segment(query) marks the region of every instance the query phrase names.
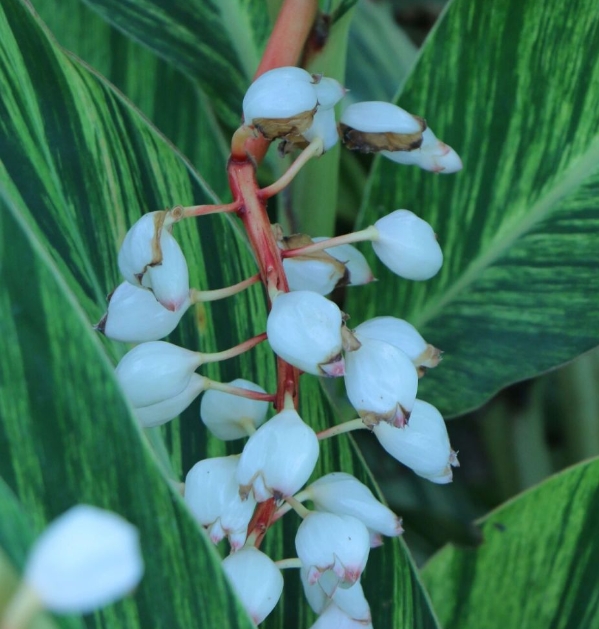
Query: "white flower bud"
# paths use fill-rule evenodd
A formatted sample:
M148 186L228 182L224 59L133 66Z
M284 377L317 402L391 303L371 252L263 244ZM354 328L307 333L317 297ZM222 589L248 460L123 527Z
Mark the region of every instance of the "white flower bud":
M153 404L147 406L134 408L134 413L141 425L146 428L154 427L170 421L181 414L195 399L206 387L206 378L203 377L196 373L192 373L189 382L181 392L174 396Z
M367 425L373 425L382 420L396 426L403 426L407 421L416 398L418 383L418 375L415 367L406 354L394 346L388 343L374 339L364 338L359 349L346 354L345 386L349 400Z
M303 137L310 142L319 136L323 142L323 149L325 152L331 149L337 144L339 137L334 109L320 109L320 107L314 115L312 123L308 129L303 133Z
M354 619L349 616L334 603L327 606L326 608L316 621L309 629L373 629L372 621L363 621Z
M251 496L242 501L240 497L236 477L239 455L234 456L210 458L196 463L186 475L184 500L200 524L207 528L212 542L217 543L226 535L234 551L241 548L246 541L248 525L254 512L256 503Z
M402 350L417 367L436 367L441 359L441 351L426 343L416 328L406 321L395 317L386 316L373 318L359 325L353 332L359 340L366 338L377 339L389 343Z
M254 547L246 547L230 555L223 560L222 565L225 572L240 599L250 616L257 625L269 615L276 605L281 595L283 587L283 578L279 569L269 557Z
M391 271L404 278L414 280L426 280L436 275L443 263L443 255L432 228L429 224L408 210L401 209L393 212L377 221L374 226L378 229L378 238L372 241L373 248L377 256Z
M140 581L144 568L139 545L138 529L116 514L89 505L79 505L72 508L52 522L34 544L25 568L24 581L37 595L47 609L60 613L88 613L113 602L128 594Z
M110 297L107 312L96 328L110 338L118 341L136 343L157 340L163 338L172 332L178 324L190 304L188 297L177 311L168 310L158 302L154 294L149 290L135 286L128 282L123 282L115 290Z
M163 258L160 264L149 266L142 280L142 285L151 289L158 301L166 308L174 312L181 308L189 297L189 275L186 260L180 247L174 237L167 231L163 229L160 241Z
M398 163L409 165L416 165L426 170L446 174L454 173L462 169L462 163L456 152L449 146L436 138L430 127L423 132L423 140L420 148L414 149L410 151L380 151L384 156Z
M328 596L332 596L338 586L349 587L358 581L366 565L370 548L370 538L366 526L358 519L348 515L339 515L323 512L312 512L307 515L298 528L295 540L296 550L304 568L307 568L307 580L310 585L319 582Z
M442 484L451 482L452 478L451 466L458 466L457 455L451 448L444 420L438 410L432 405L420 400L416 400L410 418L409 426L399 429L382 423L373 428L375 435L385 450L400 462L409 467L417 474L435 483Z
M308 583L308 571L304 566L300 570L300 578L306 598L310 606L315 613L321 614L331 601L348 615L349 617L364 623L370 622L371 618L370 609L359 580L355 584L348 588L337 588L333 594L332 599L327 596L318 581L312 584Z
M329 261L321 258L304 258L300 256L295 258L287 258L283 259L283 266L290 290L295 292L300 291L311 291L322 295L326 295L332 292L344 275L344 274L334 260Z
M250 425L257 428L264 423L268 410L268 402L246 398L228 393L211 389L206 392L202 399L200 407L200 415L203 422L216 437L223 440L232 440L247 437L249 432L245 426ZM247 380L239 378L229 384L233 386L260 393L267 393L261 387Z
M367 101L349 105L344 111L340 119L341 123L359 131L369 133L386 133L413 134L421 132L422 124L420 120L405 110L393 104L379 101Z
M304 423L296 411L289 409L285 409L261 426L248 440L241 455L237 471L237 479L242 497L247 496L252 489L257 502L262 502L274 496L278 499L293 495L306 483L316 464L319 453L318 439L311 427Z
M347 281L348 285L363 285L374 281L374 277L366 259L358 249L351 245L346 244L332 247L325 249L325 252L344 264L348 275ZM320 242L328 239L328 237L315 237L311 239L315 242Z
M167 212L160 211L144 214L129 230L119 251L118 258L119 269L127 281L134 285L152 289L158 301L168 310L176 311L187 301L189 292L189 279L187 265L183 254L176 240L163 225Z
M401 519L397 516L387 507L377 500L369 488L353 476L347 473L337 472L325 475L309 486L304 492L313 502L316 509L320 511L325 511L340 515L350 515L360 520L370 529L381 533L387 536L399 536L403 531L401 525Z
M285 121L292 121L291 126L274 127L266 129L266 137L280 137L289 133L303 132L311 123L312 113L317 106L317 94L312 75L302 69L295 67L284 67L271 70L263 74L251 84L243 99L243 112L246 125L259 123L261 130L265 131L262 126L265 122L278 120Z
M341 333L342 321L342 313L336 305L319 294L309 291L296 291L278 295L274 301L267 322L267 336L273 351L284 360L305 372L316 375L343 376L342 339Z
M131 404L137 408L148 406L173 398L184 390L188 384L194 371L201 363L201 354L174 345L163 341L153 341L138 345L127 353L121 360L115 370L116 376Z
M314 85L317 96L319 111L332 109L345 95L347 90L342 84L333 78L325 77L321 77Z

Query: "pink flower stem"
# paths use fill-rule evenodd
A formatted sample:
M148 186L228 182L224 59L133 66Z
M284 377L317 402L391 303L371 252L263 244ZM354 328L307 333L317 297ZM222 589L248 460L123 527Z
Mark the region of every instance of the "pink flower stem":
M239 293L251 286L260 281L260 275L257 274L236 284L220 289L201 291L196 289L190 289L190 300L192 304L219 300Z
M201 360L201 364L204 364L214 362L218 362L235 357L251 349L263 341L267 339L266 333L262 333L243 342L233 347L223 351L214 353L200 353Z
M294 249L290 249L281 251L282 258L291 258L341 245L359 242L376 240L378 237L378 231L373 225L366 229L348 234L335 237L306 246Z
M319 440L323 440L335 436L349 432L354 430L369 429L363 422L360 417L324 430L316 434Z

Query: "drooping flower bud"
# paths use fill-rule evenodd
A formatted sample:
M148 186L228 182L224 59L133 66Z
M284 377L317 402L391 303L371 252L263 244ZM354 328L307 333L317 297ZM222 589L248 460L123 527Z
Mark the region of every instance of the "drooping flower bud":
M366 259L358 249L351 245L346 244L332 247L325 249L325 252L344 264L346 271L346 276L344 280L347 284L352 286L363 285L374 281L374 277ZM326 237L314 237L312 242L319 242L329 239Z
M407 279L416 280L426 280L436 275L443 263L443 255L432 227L426 222L408 210L400 209L376 221L375 226L378 231L378 236L372 243L374 251L383 264L396 274Z
M34 544L25 568L24 583L36 593L46 609L61 613L88 613L122 598L137 586L143 574L144 566L140 550L138 529L116 514L89 505L79 505L72 508L52 522Z
M409 467L417 474L435 483L444 484L451 482L452 478L452 471L450 467L459 465L456 454L451 448L444 420L438 410L430 404L420 400L416 400L412 412L409 425L404 428L400 429L381 423L373 428L374 433L385 450L400 462Z
M283 67L271 70L263 74L251 84L243 99L243 109L245 125L255 125L268 140L280 138L290 135L299 136L310 127L318 103L314 80L311 74L304 70L296 67Z
M159 302L168 310L175 311L182 307L189 295L189 276L185 258L177 242L164 225L166 214L165 210L145 214L130 228L119 251L118 258L119 269L127 281L136 286L151 289Z
M364 621L353 619L343 611L334 603L328 605L312 626L309 629L373 629L372 621Z
M386 316L371 319L361 324L354 330L354 334L360 339L369 338L381 340L391 344L402 350L410 359L416 367L424 367L433 368L439 364L442 352L425 341L416 328L406 321L395 317Z
M146 428L158 426L170 421L181 414L196 398L200 393L206 389L207 383L207 379L196 373L192 373L188 383L182 391L176 395L159 402L147 406L134 408L134 413L141 425Z
M332 596L338 586L349 587L358 581L367 561L370 548L370 540L367 528L360 520L348 515L339 515L323 512L311 512L304 519L298 529L295 540L296 550L304 568L308 570L307 579L310 585L318 581L328 596Z
M123 282L115 290L109 298L108 311L95 328L110 338L118 341L136 343L158 340L170 334L178 324L190 304L189 298L174 312L165 308L156 298L152 292L146 289L138 287L128 282Z
M398 427L404 426L410 415L416 396L418 384L418 375L415 367L406 354L396 347L388 343L374 339L364 338L360 348L346 354L345 386L349 400L367 425L371 426L383 421Z
M425 121L392 104L378 101L367 101L353 104L347 107L340 118L340 127L343 141L347 148L366 153L385 151L410 151L419 147L422 142L422 134L426 127Z
M305 484L315 467L319 453L318 439L313 429L304 423L296 411L291 409L284 409L260 427L248 440L241 455L237 471L237 480L240 486L240 493L244 498L252 490L257 501L262 502L272 497L279 499L293 495Z
M300 578L306 598L310 606L315 613L321 614L327 606L332 602L346 613L350 618L365 623L370 622L371 618L370 609L359 580L348 588L342 588L338 587L334 592L332 598L327 596L318 581L310 585L308 579L308 571L304 566L300 570Z
M423 140L420 148L409 151L381 151L384 156L398 163L409 165L416 165L425 170L446 174L455 173L462 169L462 163L455 150L437 138L429 127L423 133Z
M254 622L258 625L269 615L276 605L281 595L283 587L283 578L280 570L270 558L258 549L248 546L230 555L223 560L222 565L225 572L245 608Z
M200 415L203 422L216 437L223 440L233 440L249 436L247 426L257 428L264 423L268 409L268 401L255 400L211 389L206 392L202 399L200 407ZM233 386L261 393L267 393L261 387L247 380L239 378L229 384Z
M342 313L336 305L319 294L309 291L296 291L278 295L274 300L267 322L267 336L273 351L284 360L305 372L316 375L339 376L344 374L342 352Z
M207 528L211 539L215 544L227 536L232 548L236 550L242 547L247 537L247 527L254 512L256 501L250 496L242 501L239 495L239 489L236 477L239 455L223 457L215 457L200 461L193 466L186 476L184 500L201 525Z
M324 475L303 491L313 502L316 509L320 511L325 511L340 515L350 515L360 520L370 529L388 536L399 536L403 531L401 524L401 519L397 516L387 507L377 500L368 487L349 474L340 472Z
M115 370L116 376L131 404L137 408L148 406L171 399L183 391L188 384L194 371L201 363L201 354L174 345L163 341L155 341L140 344L128 352L121 360Z

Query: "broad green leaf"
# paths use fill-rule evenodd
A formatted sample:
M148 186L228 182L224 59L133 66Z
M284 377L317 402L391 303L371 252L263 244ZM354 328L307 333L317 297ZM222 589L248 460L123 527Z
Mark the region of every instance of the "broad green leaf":
M130 37L146 46L199 84L213 104L216 114L226 128L233 129L239 125L240 115L240 105L245 91L257 66L271 26L268 9L264 3L244 0L224 0L217 3L212 2L177 0L165 3L154 0L138 0L134 3L124 3L117 0L84 0L88 5Z
M483 537L478 548L445 547L424 567L423 575L444 629L489 629L497 627L525 627L529 629L564 629L572 627L595 627L599 621L599 592L595 586L599 577L599 547L596 534L599 523L599 461L595 459L565 471L504 505L478 523Z
M213 200L203 182L137 112L97 76L66 55L47 37L24 5L12 0L4 0L0 20L0 84L3 95L0 112L1 284L0 324L7 348L0 358L0 475L13 490L37 527L80 500L116 510L141 528L147 574L134 599L117 604L85 622L90 626L248 626L225 586L217 564L217 554L200 533L160 470L176 481L200 458L240 450L241 444L226 446L206 435L198 420L197 403L167 428L142 434L133 421L115 383L107 353L115 359L126 350L115 343L101 343L89 324L101 316L103 295L119 281L115 263L117 244L130 224L146 209ZM174 227L189 261L194 286L214 288L235 282L255 272L250 253L231 220L217 216ZM264 329L265 305L261 289L255 288L237 297L189 312L173 339L182 345L210 350L225 348ZM395 541L392 552L374 551L369 588L374 617L403 619L418 627L437 627L406 551ZM274 360L263 346L242 357L202 371L224 381L242 375L274 388ZM298 614L299 585L291 574L283 603L268 626L297 627L308 606ZM302 414L318 428L333 423L314 379L304 384ZM323 451L322 470L349 469L341 461L350 461L347 439L328 444ZM266 538L275 558L284 558L283 547L293 552L294 521L289 516L285 547L280 524ZM152 448L164 434L166 449ZM358 458L354 460L356 473L365 476Z
M102 19L80 0L34 0L35 9L60 44L66 49L72 52L109 80L129 98L202 172L214 191L223 198L229 194L226 173L223 167L228 154L228 148L209 101L192 81L153 53L127 37Z
M96 616L99 623L132 627L191 625L247 627L252 626L237 605L219 568L218 557L160 471L148 446L132 418L116 384L111 367L85 317L54 264L20 214L19 208L4 192L0 216L2 285L0 317L7 350L0 359L1 396L0 473L37 523L48 521L74 504L82 502L114 510L139 527L146 572L135 598L110 606Z
M426 118L434 132L461 153L465 169L456 175L438 176L381 159L376 164L360 222L363 226L398 208L408 208L432 224L444 251L445 263L438 277L426 282L412 282L393 277L369 254L380 282L350 295L346 309L356 323L376 315L396 315L412 321L432 344L446 351L442 364L423 379L420 394L450 416L478 406L501 387L552 368L598 344L599 316L594 300L599 288L598 208L599 102L599 15L592 0L579 0L567 5L556 0L545 3L541 12L534 4L508 0L482 4L456 0L427 43L399 102L401 106Z

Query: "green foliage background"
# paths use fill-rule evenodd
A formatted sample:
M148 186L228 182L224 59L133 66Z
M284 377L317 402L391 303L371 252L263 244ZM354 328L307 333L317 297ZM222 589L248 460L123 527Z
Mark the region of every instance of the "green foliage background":
M128 348L99 338L90 327L104 312L104 296L119 283L115 252L128 228L144 211L228 198L226 176L227 138L238 123L241 101L271 29L278 3L135 0L0 1L0 331L0 608L9 599L32 539L54 517L76 502L90 502L119 512L140 527L147 572L137 593L88 618L39 619L38 625L128 627L251 626L220 571L218 554L187 512L174 487L198 458L239 451L241 444L226 445L204 434L195 404L168 427L140 432L115 382L111 367ZM309 59L309 68L345 80L353 98L393 98L400 88L399 104L426 117L433 130L461 153L465 169L448 178L333 151L306 170L291 191L291 208L279 207L280 222L320 236L354 220L364 226L393 209L406 206L433 224L445 252L445 265L437 279L413 284L390 276L364 247L380 283L347 292L345 306L355 323L383 313L409 318L447 357L423 382L420 395L453 417L480 406L503 387L554 368L599 344L598 273L599 21L592 0L547 1L542 8L513 0L484 3L453 0L419 54L394 23L391 6L322 0L321 7L332 23L326 46ZM405 514L412 551L420 559L448 536L465 545L449 544L429 561L420 575L405 544L397 539L372 553L364 580L376 627L591 627L599 623L597 581L598 461L583 462L514 499L473 525L470 519L562 466L599 452L596 356L590 355L566 370L524 388L521 401L505 394L467 420L451 422L452 440L465 448L453 487L425 485L381 456L369 434L360 444L391 505ZM196 287L218 289L253 274L256 265L236 220L216 215L176 227ZM208 351L225 348L263 330L266 313L261 287L187 313L171 341ZM202 372L224 381L242 375L273 388L275 364L265 346ZM352 439L344 437L325 445L316 475L342 469L377 487ZM300 413L318 430L339 421L342 405L334 394L329 402L316 379L304 375ZM283 601L265 624L269 627L308 627L313 617L302 602L297 576L288 571ZM268 532L266 548L275 559L293 555L294 515ZM259 174L266 180L283 171L285 163L272 154ZM546 445L551 430L560 436L560 457Z

